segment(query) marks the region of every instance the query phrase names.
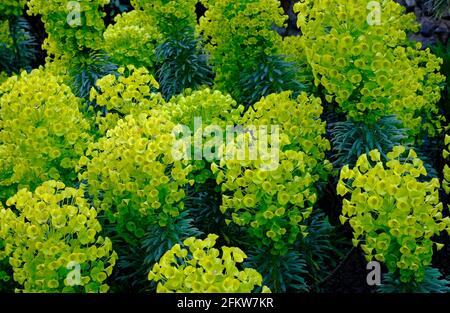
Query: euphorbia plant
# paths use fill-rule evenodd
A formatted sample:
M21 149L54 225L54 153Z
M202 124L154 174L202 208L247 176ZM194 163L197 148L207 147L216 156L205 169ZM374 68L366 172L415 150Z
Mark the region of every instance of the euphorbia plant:
M367 11L369 0L303 0L295 4L295 9L298 14L298 25L301 29L303 36L295 38L302 42L301 46L314 75L314 84L323 87L326 100L331 104L337 103L339 111L344 112L350 119L371 124L386 116L397 115L412 136L416 136L422 132L434 135L439 131L442 118L436 105L440 97L440 85L445 79L439 72L442 60L433 55L429 49L421 50L421 44L409 41L407 33L417 31L419 27L414 14L404 14L404 8L394 1L388 0L380 1L379 22L375 16L373 21L368 17L378 13Z
M27 74L24 70L21 75L9 78L0 88L0 172L1 181L0 200L5 200L16 193L19 188L28 187L31 191L44 181L51 179L60 180L69 185L75 183L76 177L74 170L79 158L83 155L86 148L92 138L89 133L90 127L89 123L78 109L80 102L72 93L69 87L61 82L60 77L56 77L45 70L39 69Z
M133 65L137 67L145 67L150 71L154 70L156 61L155 50L158 45L162 42L163 37L157 26L154 16L145 11L137 9L133 11L123 13L115 18L115 23L108 26L104 33L104 42L103 46L105 50L112 58L114 62L121 66Z
M130 244L137 244L144 235L148 227L155 224L164 227L184 209L183 200L185 195L184 188L189 181L187 177L191 168L186 162L174 159L172 155L172 148L175 142L175 136L171 133L175 126L159 110L135 115L131 114L118 121L117 126L107 132L106 136L89 146L85 156L81 158L79 164L81 169L80 180L84 181L83 187L92 199L95 206L104 213L109 222L115 226L115 232Z
M251 268L243 268L241 271L239 264L245 260L246 256L244 252L240 249L235 247L221 247L222 253L215 246L218 235L210 234L203 240L192 237L185 239L182 245L176 244L162 256L158 263L154 265L148 276L149 280L157 282L157 292L163 293L174 292L193 292L198 293L211 292L216 293L220 292L231 293L248 293L254 291L255 287L262 287L262 276L255 270ZM262 292L271 292L268 288L263 285Z
M211 55L211 61L216 74L215 79L216 88L224 92L228 92L238 101L247 105L252 105L264 96L290 89L297 91L303 90L304 86L298 82L295 67L281 56L282 50L282 39L273 27L282 27L286 19L279 2L275 0L249 0L243 1L221 0L212 1L202 1L207 8L205 16L201 17L199 29L207 42L206 48Z
M41 15L47 32L49 36L46 40L52 43L46 47L53 47L47 52L57 55L65 54L74 55L80 50L84 48L94 49L95 50L102 46L103 39L102 35L105 28L103 17L106 14L99 9L109 3L109 0L83 0L79 1L59 0L30 0L28 3L28 14Z
M323 136L326 127L319 117L322 111L320 100L303 94L292 100L288 91L280 94L273 94L255 104L255 111L249 110L244 116L242 130L234 141L226 143L222 150L227 155L211 167L222 190L222 201L221 210L231 222L246 228L248 232L256 241L256 245L270 248L272 254L285 254L299 236L307 236L306 221L310 215L317 198L315 184L326 177L331 165L325 158L325 152L329 147L329 143ZM266 150L259 148L257 158L251 158L248 152L240 159L239 153L248 147L241 144L252 146L268 145ZM272 126L280 126L278 136ZM267 139L260 128L267 128Z
M0 209L0 239L4 240L4 247L0 254L7 257L13 269L14 279L21 287L16 291L31 292L106 292L109 288L105 281L112 272L117 256L113 250L110 239L99 236L102 227L96 218L97 212L95 208L90 207L81 190L67 187L62 182L52 181L46 181L32 193L24 188L6 202L11 209Z
M387 154L388 160L385 164L380 159L380 154L377 150L373 150L368 154L361 155L353 169L346 166L342 168L337 189L338 194L344 197L341 219L342 224L348 221L352 228L354 237L353 242L355 246L360 246L368 261L375 260L385 263L389 271L399 278L402 283L421 283L425 276L425 270L431 263L434 245L439 251L444 245L435 241L433 236L438 235L445 230L450 233L450 217L443 217L443 205L439 201L439 182L436 178L426 182L420 177L428 174L422 162L413 150L409 150L406 160L401 161L401 157L405 152L405 148L397 145L391 152Z
M100 133L105 134L108 129L114 128L119 120L129 114L139 115L140 113L147 112L152 108L160 106L160 102L164 102L160 95L154 93L159 86L159 84L145 67L137 68L131 64L126 67L120 67L118 70L118 75L110 74L105 76L97 81L95 88L91 88L89 101L90 100L98 110L96 117L96 123Z

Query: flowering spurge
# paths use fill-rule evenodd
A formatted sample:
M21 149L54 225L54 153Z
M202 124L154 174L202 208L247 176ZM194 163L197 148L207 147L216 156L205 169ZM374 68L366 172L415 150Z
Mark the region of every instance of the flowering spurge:
M44 181L51 179L60 180L67 184L74 182L76 178L74 170L79 158L83 155L88 143L91 139L89 133L90 127L88 122L78 110L79 100L71 92L69 87L61 83L59 79L44 70L40 69L27 74L24 70L20 76L14 76L10 78L0 86L0 200L5 200L16 193L19 188L27 187L32 190Z
M90 101L103 112L98 112L96 118L97 127L99 128L100 133L104 134L110 129L114 128L117 124L118 120L126 115L131 114L138 115L143 112L147 112L153 108L159 106L159 102L164 100L154 92L160 86L152 75L151 76L145 67L137 68L132 65L125 67L120 67L118 70L119 75L109 74L100 79L96 83L96 88L92 88L90 92Z
M188 28L195 28L197 18L196 11L196 5L199 0L131 0L132 6L136 9L140 9L153 16L156 23L161 32L166 36L176 35L176 33Z
M272 94L263 98L253 106L253 109L246 112L241 121L242 125L267 126L268 130L272 125L278 125L280 128L280 133L287 136L286 149L304 152L308 157L306 166L318 175L313 177L316 181L319 177L326 181L326 173L331 169L331 165L328 160L325 160L325 152L330 149L330 142L325 138L326 130L326 123L320 119L323 109L320 98L310 97L305 93L300 94L297 98L292 97L292 92L287 91L277 94Z
M9 257L9 262L13 269L14 280L21 286L16 292L106 292L110 287L104 282L112 272L117 256L113 250L111 241L98 235L101 230L101 224L96 220L97 213L96 209L89 206L82 190L66 187L62 182L48 181L37 187L33 193L25 189L21 190L7 201L6 205L15 209L0 209L0 237L5 243L2 255Z
M211 55L211 59L216 75L215 82L219 90L231 93L235 99L240 99L242 86L240 84L242 72L246 70L256 69L261 60L280 53L279 49L282 39L272 27L276 26L281 27L286 19L279 2L275 0L247 0L243 1L223 0L206 0L201 2L207 7L206 16L201 17L199 29L205 39L210 40L206 47Z
M163 113L153 110L150 116L144 112L136 116L130 115L119 121L116 127L108 131L106 136L89 146L85 157L81 157L79 165L84 169L79 176L81 181L85 181L85 189L92 198L95 207L104 212L109 221L115 225L116 232L128 242L133 243L138 239L143 237L148 226L158 224L162 227L166 225L171 217L175 217L185 208L182 201L185 195L183 187L188 183L187 176L191 170L185 161L174 160L172 154L175 138L172 132L175 125L164 117Z
M420 282L424 280L425 270L431 263L434 243L439 251L444 245L430 239L444 230L450 231L450 218L442 215L443 205L439 201L439 180L423 181L420 177L427 174L422 162L413 150L409 150L407 157L403 163L399 161L405 151L404 146L397 146L387 154L388 160L384 165L380 160L380 154L377 150L373 150L368 154L361 155L353 169L346 166L342 168L337 189L338 194L345 197L343 203L342 214L340 218L342 223L348 221L354 232L353 244L362 248L368 261L375 259L386 264L389 271L397 275L401 282Z
M331 165L325 158L325 152L329 147L329 142L323 138L325 126L320 117L322 110L319 99L309 98L304 94L295 99L290 99L288 92L264 98L255 105L255 112L247 111L244 121L243 132L232 142L222 147L227 155L239 156L242 151L242 144L258 145L267 139L268 151L258 151L258 156L252 160L247 152L244 158L232 158L226 157L210 166L223 193L221 210L228 218L227 223L232 222L247 229L259 247L267 247L274 254L285 254L299 236L307 236L307 220L317 199L316 190L313 185L326 177ZM251 127L267 126L268 138L263 138L260 132L253 130L244 122L255 124ZM270 130L272 125L280 125L279 138L274 137Z
M173 122L178 124L187 125L193 132L195 118L200 118L204 127L211 125L215 125L219 126L225 130L226 126L231 125L233 126L240 121L243 110L243 106L238 106L237 102L229 95L216 90L212 90L208 87L197 91L185 90L183 94L172 98L162 109L167 112Z
M228 126L234 127L240 121L244 106L238 106L236 102L230 95L224 94L217 90L213 90L205 88L197 91L193 91L189 89L185 90L183 94L172 98L168 103L164 104L161 108L166 113L168 117L174 124L186 126L190 130L191 135L188 139L191 153L189 156L192 160L193 169L191 175L196 182L201 184L211 177L210 162L216 160L206 159L204 155L199 158L193 157L197 147L203 149L210 140L215 140L218 135L213 132L208 133L208 129L220 129L223 133L223 138L219 138L225 141L226 131ZM203 140L196 146L199 138Z
M256 287L262 287L262 275L252 268L245 268L241 270L239 264L243 262L247 256L241 249L234 247L229 247L223 246L220 250L214 247L218 236L214 234L210 234L203 240L192 237L185 239L182 245L176 244L162 256L158 263L154 265L148 276L149 280L158 283L157 288L157 292L161 293L182 292L187 293L191 292L196 293L251 293ZM264 285L261 292L270 292L270 290Z
M109 25L104 34L104 49L112 58L116 63L122 66L131 65L138 67L143 66L150 70L154 69L156 61L155 50L158 45L162 42L162 35L155 24L157 24L153 16L142 10L136 10L123 13L115 18L115 24Z
M81 0L77 1L63 0L30 0L28 3L28 14L37 15L41 15L48 37L47 41L53 43L45 47L52 48L49 52L59 55L64 54L74 55L78 51L87 48L96 50L102 46L103 37L102 35L105 28L103 17L106 14L99 9L109 3L109 0Z
M429 49L420 50L422 44L410 42L407 38L407 33L416 31L420 28L413 13L404 15L404 8L394 1L388 0L379 1L380 9L368 10L371 4L369 0L303 0L295 4L295 9L298 14L298 25L301 29L303 36L296 39L302 41L308 62L313 71L315 86L323 86L327 102L331 104L337 103L340 110L353 120L365 122L370 125L384 116L397 115L403 123L404 127L410 129L410 135L415 136L422 131L434 135L439 128L442 118L439 114L437 104L440 98L440 85L444 80L444 76L438 73L442 60L433 55Z

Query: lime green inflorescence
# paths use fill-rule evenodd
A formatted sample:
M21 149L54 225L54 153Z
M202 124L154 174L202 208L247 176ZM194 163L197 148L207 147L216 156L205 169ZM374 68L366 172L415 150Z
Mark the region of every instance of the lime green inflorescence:
M148 276L149 280L158 282L157 288L157 292L162 293L181 292L188 293L192 292L197 293L248 293L254 291L255 287L262 286L262 275L255 270L250 268L239 269L238 264L243 262L246 257L245 253L239 248L225 246L221 248L222 251L214 247L218 236L213 234L209 234L206 239L202 240L191 237L183 241L183 245L177 244L175 245L161 257L160 261L154 265ZM270 292L270 290L264 285L261 292Z
M46 181L32 193L25 189L20 190L17 194L8 200L6 204L14 209L0 209L0 239L4 240L4 249L0 253L0 257L9 257L9 262L13 269L13 278L21 287L15 291L30 292L107 292L109 288L105 281L111 274L117 258L109 238L104 238L98 235L101 230L101 224L96 220L97 212L95 208L90 208L81 190L66 187L62 182L52 181Z
M136 9L141 9L154 17L155 22L159 29L165 36L174 35L186 28L195 28L197 18L195 8L198 0L131 0L132 6Z
M200 32L211 41L205 47L210 53L216 76L215 81L217 89L230 93L237 99L240 95L236 94L236 85L240 79L239 75L243 70L256 67L262 55L268 56L278 54L282 39L273 28L274 25L281 27L287 19L278 1L274 0L249 0L243 1L221 0L208 0L203 2L208 9L205 14L200 20Z
M197 91L185 90L184 94L172 98L164 107L164 109L170 117L173 122L184 125L189 126L192 131L194 131L194 118L201 118L204 127L211 125L217 125L224 129L228 125L234 125L239 122L244 109L244 107L239 105L232 97L217 90L213 90L206 88Z
M444 245L439 243L433 242L432 237L445 230L450 233L450 218L442 215L443 205L439 201L439 182L436 178L429 181L424 181L419 178L427 174L422 162L413 150L409 150L406 161L400 161L400 157L405 153L405 147L397 146L387 156L389 160L385 165L380 160L380 153L376 149L367 154L363 154L358 160L355 168L351 169L347 166L342 168L337 189L337 193L342 196L347 196L343 203L341 222L349 222L354 232L353 242L355 246L360 245L366 256L367 260L375 259L386 264L390 272L397 273L402 282L420 282L424 280L425 268L431 264L434 243L439 251Z
M39 68L28 74L24 71L20 76L14 76L10 78L0 86L0 175L1 179L0 200L4 201L15 193L21 188L26 187L32 190L41 183L50 179L60 180L69 185L75 182L76 176L74 170L79 158L83 155L91 138L89 134L90 127L88 122L78 110L79 100L71 92L69 87L61 83L60 79Z
M171 217L176 217L184 208L183 199L185 195L183 187L188 183L187 177L191 168L183 161L174 160L172 154L175 138L172 132L174 126L161 112L153 111L150 115L142 113L137 116L130 115L119 121L116 127L108 131L106 136L89 146L85 157L81 158L80 165L85 171L80 175L80 179L86 181L85 189L93 199L94 205L103 211L111 223L116 223L116 231L129 242L133 243L144 235L147 227L154 224L166 226Z
M98 89L92 88L90 94L90 100L95 102L98 107L106 109L108 114L104 115L99 112L96 117L96 122L101 134L106 134L107 130L114 128L119 120L126 115L131 114L139 115L141 113L148 112L153 108L162 106L160 102L164 102L160 95L154 92L160 87L158 83L145 67L137 68L129 64L126 68L122 67L118 69L119 76L111 74L105 76L96 82Z
M109 0L81 0L77 1L61 0L30 0L28 3L28 14L41 15L47 32L49 36L47 40L52 43L46 47L52 49L48 51L57 55L64 54L74 55L78 51L84 48L97 49L102 46L103 36L105 26L102 18L106 14L98 9L109 3Z
M407 33L419 30L414 14L404 14L404 8L393 1L388 0L380 1L381 10L380 25L376 24L376 19L372 22L368 17L372 13L367 8L370 0L340 0L336 1L326 0L303 0L295 4L295 9L298 13L298 25L304 35L298 39L302 41L307 60L313 71L315 84L323 86L327 102L334 103L353 120L364 120L371 124L384 116L396 114L413 137L422 131L434 136L439 130L443 117L439 115L437 103L440 98L440 85L445 79L438 71L442 60L433 55L429 49L420 50L420 43L410 42L407 38Z
M115 18L115 23L109 26L104 33L104 48L116 63L123 66L132 65L139 67L145 67L151 71L154 70L156 60L155 49L162 41L162 35L157 26L155 18L150 14L141 10L134 10L134 11L123 13Z
M329 143L323 136L325 132L325 124L319 119L322 112L321 100L302 94L296 99L291 99L289 91L279 94L273 94L255 104L255 111L249 110L243 118L244 128L253 124L258 132L258 126L271 125L280 125L278 165L274 163L269 151L261 152L255 160L251 160L248 155L244 158L223 158L220 162L212 164L212 169L223 192L221 211L231 217L228 221L248 228L249 234L257 239L258 244L270 248L273 254L285 254L298 237L307 235L306 222L318 197L313 185L321 180L325 180L332 164L325 160L325 151L330 148ZM227 155L239 155L240 141L251 145L252 139L260 136L250 131L241 133L233 145L227 142L226 151ZM269 149L278 149L271 136L271 130L267 129Z

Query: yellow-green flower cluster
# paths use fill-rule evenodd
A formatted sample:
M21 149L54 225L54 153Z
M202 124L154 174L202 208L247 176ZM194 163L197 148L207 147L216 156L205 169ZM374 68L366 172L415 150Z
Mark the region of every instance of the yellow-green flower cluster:
M329 142L324 138L325 126L320 117L322 110L320 99L308 98L304 93L294 100L290 99L290 91L268 96L255 105L255 111L248 110L242 121L255 126L252 131L244 122L243 132L237 136L234 143L227 143L225 148L227 157L222 159L219 164L212 164L212 170L223 191L221 211L231 217L227 222L233 222L238 225L248 227L249 234L257 239L260 245L270 247L272 254L284 254L299 236L307 236L307 220L317 199L314 184L322 178L326 178L327 171L331 170L331 164L325 160L325 152L329 147ZM244 142L245 147L257 144L264 144L264 140L261 136L258 126L267 126L268 151L258 151L258 157L254 160L250 159L248 152L244 158L227 156L238 156ZM271 125L280 125L278 147L271 135ZM272 163L278 159L277 165ZM275 159L271 153L276 153Z
M172 98L168 103L164 105L164 109L173 122L179 124L189 126L192 131L194 130L194 118L201 118L204 127L211 125L217 125L224 129L228 125L233 125L239 121L244 109L244 106L238 106L235 100L229 95L213 89L205 88L197 91L185 90L184 94Z
M107 218L116 225L116 231L128 241L132 243L143 236L148 226L158 223L164 227L172 217L176 217L184 207L183 199L185 195L183 187L188 183L187 176L191 168L183 161L173 160L172 149L176 140L172 132L175 125L165 118L161 112L152 111L151 115L144 113L137 115L129 115L119 121L116 127L108 131L106 136L89 146L85 157L80 158L80 164L85 170L80 176L80 180L86 181L85 189L93 199L94 206L105 212Z
M355 246L360 245L368 261L374 259L381 262L385 262L390 272L398 274L402 282L423 281L426 267L431 263L433 251L433 242L432 237L445 230L450 233L450 218L442 215L443 205L439 201L439 182L437 178L425 182L420 177L427 174L426 170L422 162L413 150L409 150L406 159L402 158L405 154L405 147L397 146L387 154L388 160L384 165L380 158L380 154L377 149L360 156L353 170L346 166L342 168L337 189L338 195L347 196L343 202L342 214L340 218L342 223L349 222L354 232L353 242ZM438 250L442 248L443 244L435 243Z
M238 264L243 262L247 257L241 249L234 247L229 247L223 246L220 250L214 247L218 236L214 234L209 234L206 239L202 240L191 237L184 240L183 245L176 244L162 256L159 262L154 265L148 276L149 280L158 282L157 289L157 293L170 293L174 292L195 293L249 293L253 291L255 287L262 286L262 276L256 270L249 268L239 269ZM270 292L269 288L263 285L262 292Z
M209 42L206 47L210 54L216 75L216 83L219 90L233 92L242 70L254 67L259 63L261 55L276 55L282 39L272 26L282 26L286 18L279 2L275 0L247 0L243 1L223 0L214 0L212 1L202 1L207 8L205 16L201 17L199 29L205 38L208 38Z
M278 125L281 133L285 141L285 149L305 152L309 159L305 161L309 169L316 169L311 172L319 172L325 176L320 178L326 179L326 172L328 172L331 166L325 158L325 152L330 149L330 142L325 138L326 130L326 123L319 118L323 112L321 99L302 93L295 99L291 99L292 92L287 91L277 94L272 94L262 99L253 106L255 110L250 110L242 117L242 124L246 125L263 126ZM313 178L316 182L320 176L314 176Z
M72 94L69 87L61 83L60 79L39 68L28 74L24 71L20 76L14 76L10 78L0 86L0 199L5 200L17 192L18 188L27 187L31 190L44 181L51 179L61 180L68 185L76 179L74 170L79 158L83 155L88 143L91 139L89 134L90 126L78 109L79 100Z
M105 13L99 9L109 3L109 0L80 0L76 1L62 0L28 0L28 14L41 15L50 41L58 48L51 51L53 53L66 53L72 55L84 48L88 48L96 50L102 46L103 34L105 27L103 20Z
M225 140L225 133L227 126L233 126L239 122L244 106L238 106L236 102L230 95L226 95L217 90L212 90L208 88L201 89L203 90L193 91L189 89L185 90L184 94L174 97L166 104L162 108L173 123L189 127L191 132L190 150L192 154L195 150L195 143L194 138L202 138L202 145L201 149L205 148L207 142L215 140L217 135L213 132L207 133L207 129L217 129L218 126L222 132L223 137L219 139ZM204 159L191 162L193 166L193 170L191 174L196 183L202 183L212 176L209 162L213 161ZM201 125L197 125L197 130L195 123L196 118L201 120Z
M198 0L131 0L132 6L136 9L141 9L153 16L158 27L164 35L172 35L176 36L177 32L181 31L187 27L194 29L195 28L197 16L195 11Z
M446 165L445 163L443 171L444 175L443 179L442 186L445 192L448 194L450 193L450 168L447 163ZM443 151L443 155L444 159L448 161L450 158L449 159L450 153L450 137L449 135L445 135L445 137L444 141L445 147Z
M0 209L0 238L5 241L4 254L9 256L9 262L13 269L14 279L21 287L15 291L26 292L105 292L110 288L105 281L111 274L117 258L109 238L104 238L98 235L102 227L96 218L97 212L94 208L90 208L86 200L83 196L83 191L72 188L66 188L62 182L52 181L46 181L32 193L24 188L7 201L7 205L15 209Z
M440 97L440 83L445 79L439 72L441 61L428 50L420 50L420 43L413 44L407 40L407 32L417 31L419 27L414 14L404 14L404 8L393 1L380 1L380 25L377 24L376 13L367 9L370 0L303 0L295 5L295 9L298 13L298 24L304 36L296 40L302 41L304 50L314 75L314 84L324 86L327 103L337 103L342 111L354 120L362 120L372 123L385 116L395 114L411 132L413 136L424 130L433 135L440 126L440 119L436 104ZM373 21L369 18L373 15L375 17Z
M91 89L90 100L95 102L97 106L104 108L109 112L106 116L101 115L99 111L96 119L101 133L106 133L107 130L115 127L119 119L124 116L130 114L138 114L142 112L147 111L158 105L158 101L163 101L162 97L155 95L154 90L160 87L152 75L151 76L145 67L137 68L132 65L125 67L118 68L119 75L109 74L98 80L96 84L98 91L94 88Z
M22 12L24 7L27 0L2 0L0 3L0 16L7 16L5 17L12 16L18 16L22 15Z
M150 70L154 68L156 60L155 53L155 49L162 40L162 36L159 31L153 16L141 10L136 10L124 13L115 17L115 23L109 26L104 33L104 49L112 58L118 64L124 66L129 65L133 65L137 67L145 67Z

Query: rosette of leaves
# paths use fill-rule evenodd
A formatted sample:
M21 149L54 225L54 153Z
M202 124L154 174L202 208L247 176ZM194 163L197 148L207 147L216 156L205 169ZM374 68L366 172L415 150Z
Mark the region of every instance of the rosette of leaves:
M257 64L257 68L245 68L241 74L239 86L241 86L241 95L240 99L248 106L256 103L262 98L274 93L279 93L286 90L292 91L294 97L298 96L303 91L307 91L307 85L302 83L297 80L298 73L298 69L295 63L287 61L283 55L268 56L264 55L259 64Z
M110 57L105 53L101 51L91 50L87 49L87 50L82 51L70 59L68 73L70 80L70 85L72 88L73 92L77 97L89 100L90 92L91 88L95 88L97 80L107 75L113 74L117 74L117 66L112 62ZM90 106L90 101L87 101L87 110Z
M63 84L60 79L40 68L28 74L24 71L20 76L13 76L0 86L0 174L1 180L0 199L3 201L16 193L18 189L26 187L31 191L44 181L51 179L61 180L68 185L74 184L76 180L75 167L91 139L89 123L78 110L79 99L74 96L68 86Z
M5 72L8 76L18 72L21 70L26 70L30 71L32 65L36 58L37 49L37 43L35 38L31 32L31 27L25 18L13 16L8 19L0 20L0 72Z
M249 257L244 264L249 267L255 268L263 277L263 284L269 287L271 291L279 293L290 292L307 292L309 288L306 278L308 271L307 263L299 251L291 250L282 255L274 255L265 249L257 248L252 247L248 250Z
M161 91L165 99L168 100L173 96L181 93L186 89L197 89L201 86L212 86L213 74L208 61L208 56L202 45L201 40L190 26L180 31L167 37L165 41L156 48L156 59L158 63L158 69L156 73L159 82L161 86Z
M183 199L185 195L184 186L190 181L187 177L191 169L189 165L182 161L173 158L172 148L174 147L175 137L172 132L175 125L164 117L163 113L153 110L150 115L146 112L138 115L128 115L123 119L118 121L117 126L107 132L106 136L91 144L88 148L85 157L80 158L80 181L84 181L83 188L91 199L95 207L104 213L109 223L115 225L116 234L130 244L137 245L144 236L148 227L155 224L164 227L168 225L171 219L179 215L184 209Z
M308 236L299 240L296 244L295 251L299 251L306 264L307 273L302 275L307 282L310 291L320 291L326 281L330 278L340 262L344 259L346 253L351 250L351 245L341 232L338 227L331 225L328 216L320 208L316 208L313 212L308 221Z
M115 233L114 225L107 224L105 228L105 233L110 237L113 242L114 248L119 256L112 277L114 292L127 292L134 291L139 292L154 291L153 287L148 285L148 281L147 276L152 266L161 258L164 253L176 244L181 244L183 240L189 237L198 237L203 234L194 226L192 216L189 211L183 211L177 216L170 219L166 227L161 227L158 225L152 225L147 228L145 235L138 245L130 245Z
M383 278L382 284L376 290L381 293L446 293L450 292L450 281L442 275L440 271L436 268L431 267L427 267L425 270L425 275L423 281L420 283L415 283L415 282L406 284L400 281L396 276L391 273L387 273Z
M312 212L317 196L314 184L326 177L331 165L325 158L325 152L329 147L329 143L323 136L326 127L319 117L322 111L320 99L309 98L304 93L296 99L291 99L289 91L264 98L255 105L255 112L249 110L243 118L242 130L233 141L227 141L227 145L221 148L227 156L210 166L222 191L222 204L220 208L227 218L227 223L234 223L246 229L248 233L255 241L255 246L268 248L275 255L285 255L298 238L308 235L306 222ZM274 129L262 131L261 127L265 128L280 125L279 136ZM255 148L263 143L267 144L267 149Z
M441 85L445 78L438 72L442 61L431 53L429 49L421 50L421 44L408 41L407 32L416 32L419 28L414 14L404 14L404 7L393 1L380 1L380 8L382 13L381 22L377 21L375 12L366 13L369 0L341 0L337 1L323 0L306 0L295 4L295 9L298 13L298 23L303 35L299 38L303 43L303 49L313 73L315 85L323 87L325 97L328 104L337 104L337 110L346 114L349 119L372 124L384 117L395 114L402 122L404 128L408 129L408 135L413 138L426 133L433 136L440 131L442 117L436 104L440 100ZM370 16L375 17L372 21Z
M340 122L336 122L329 125L331 137L331 141L333 148L334 165L340 168L345 165L353 166L361 154L368 153L377 148L381 155L383 160L387 159L386 154L392 150L394 146L403 145L408 138L406 129L402 127L402 123L398 120L396 116L387 116L380 119L373 124L367 124L363 121L357 122L350 120Z
M112 272L117 257L112 248L112 244L109 238L98 237L101 227L96 218L97 214L96 209L89 206L81 190L66 187L62 182L52 181L46 181L32 193L25 189L21 190L7 201L7 205L14 209L1 209L0 238L5 241L4 252L9 258L9 262L13 269L13 278L21 287L15 290L21 292L105 292L110 288L105 281Z
M157 293L164 293L180 292L191 293L216 293L220 292L225 293L248 293L254 291L255 287L262 287L262 292L271 292L268 288L262 285L262 276L255 270L251 268L243 268L238 264L243 262L247 256L240 248L222 246L221 251L215 247L218 236L210 233L204 240L198 239L194 237L190 237L185 240L182 245L176 244L162 256L158 263L155 264L148 275L148 279L157 283Z
M382 162L380 152L374 149L368 154L361 155L353 169L346 166L342 168L337 189L338 195L347 196L344 200L340 219L342 223L348 221L353 230L353 245L361 247L368 261L375 260L385 263L389 271L394 278L405 284L414 283L419 284L424 281L426 268L431 264L434 245L439 251L444 245L434 241L434 236L445 230L450 231L450 218L442 215L443 205L439 201L439 180L435 178L429 181L423 181L419 178L428 174L422 162L413 150L409 150L406 160L401 162L400 158L405 152L405 147L397 146L387 154L388 162Z
M427 3L430 3L432 6L433 13L436 18L440 18L446 13L450 13L450 0L428 0Z

